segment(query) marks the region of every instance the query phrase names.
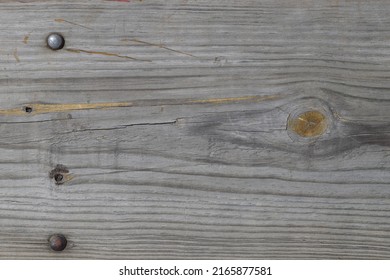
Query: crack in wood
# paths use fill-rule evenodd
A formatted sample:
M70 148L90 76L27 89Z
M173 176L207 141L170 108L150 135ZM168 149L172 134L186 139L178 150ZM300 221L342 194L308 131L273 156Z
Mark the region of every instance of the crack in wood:
M121 55L114 53L99 51L95 51L80 49L71 48L67 48L65 49L69 52L78 53L85 53L93 55L99 55L115 57L132 60L137 61L152 62L151 60L141 59L136 58L124 55Z

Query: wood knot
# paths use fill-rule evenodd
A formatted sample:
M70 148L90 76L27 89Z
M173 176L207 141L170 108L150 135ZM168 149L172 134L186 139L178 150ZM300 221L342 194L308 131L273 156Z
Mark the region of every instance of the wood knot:
M66 177L68 176L69 170L63 165L59 164L49 173L49 177L54 180L57 185L61 185L62 184L66 181Z
M317 137L323 135L326 131L328 126L328 122L326 117L324 113L314 110L302 112L301 113L290 116L288 120L287 128L302 137L308 138L313 137Z

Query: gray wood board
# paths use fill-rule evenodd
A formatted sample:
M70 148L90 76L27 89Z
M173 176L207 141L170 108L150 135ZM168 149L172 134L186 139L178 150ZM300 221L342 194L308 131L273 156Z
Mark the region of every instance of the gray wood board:
M0 259L79 259L83 258L116 259L231 259L235 258L266 259L390 259L390 4L388 0L370 1L234 0L214 1L54 1L0 1L0 56L1 60L0 95ZM301 137L286 129L289 115L306 110L322 110L329 124L326 133L312 140ZM51 52L45 45L45 36L54 31L62 33L66 40L65 49ZM46 239L53 233L63 233L70 243L64 252L52 252ZM59 163L69 169L62 184L57 186L49 174ZM32 113L23 112L25 105L32 108Z

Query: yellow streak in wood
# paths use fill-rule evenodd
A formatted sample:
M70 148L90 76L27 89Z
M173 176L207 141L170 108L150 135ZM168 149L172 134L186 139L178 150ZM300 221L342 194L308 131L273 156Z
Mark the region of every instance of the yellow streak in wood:
M76 110L99 109L126 107L132 106L134 104L131 102L114 102L110 103L104 103L82 104L31 104L25 105L32 108L31 114L35 114L54 113L72 111ZM8 109L0 110L0 115L10 115L15 116L27 114L21 109L14 108L12 109Z
M74 177L74 176L70 174L63 174L64 178L62 183L65 183L75 178Z
M139 105L136 100L133 102L123 102L101 103L90 103L92 104L84 103L58 104L26 104L25 107L31 107L33 111L29 114L36 114L55 113L71 111L77 110L100 109L105 109L123 107L133 107ZM244 101L259 102L277 99L281 97L281 95L269 95L267 96L249 96L235 97L217 98L203 99L185 100L181 102L176 102L172 103L168 102L165 104L159 104L159 106L180 105L213 104L235 103ZM17 116L24 115L27 113L21 109L23 108L15 108L11 109L4 109L0 110L0 115ZM148 106L156 106L151 101Z
M18 55L17 49L15 49L13 53L13 55L17 63L21 62L20 61L20 59Z
M29 35L26 35L23 40L24 45L25 44L28 44L29 39Z

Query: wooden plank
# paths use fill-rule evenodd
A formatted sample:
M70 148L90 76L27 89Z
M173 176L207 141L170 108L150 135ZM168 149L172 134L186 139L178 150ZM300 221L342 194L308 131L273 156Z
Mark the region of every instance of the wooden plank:
M162 259L183 258L362 259L386 259L390 257L390 107L389 4L387 0L361 1L242 0L204 1L124 1L0 1L0 54L1 60L0 93L0 258L63 258L70 259L93 258ZM65 234L69 243L67 249L61 253L50 251L47 240L54 233ZM65 49L52 51L45 47L45 37L52 32L61 32L66 40ZM53 170L57 165L65 172L62 184L55 184Z

